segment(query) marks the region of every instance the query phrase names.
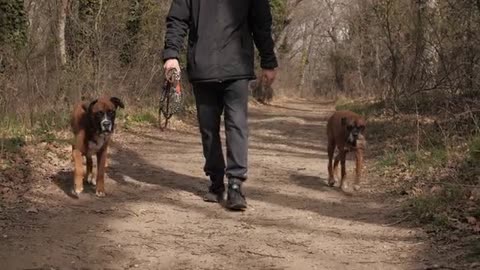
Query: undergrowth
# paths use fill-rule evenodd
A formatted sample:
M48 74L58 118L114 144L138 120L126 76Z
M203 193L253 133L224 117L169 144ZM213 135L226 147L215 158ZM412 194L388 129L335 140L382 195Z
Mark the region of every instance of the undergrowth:
M65 138L65 132L70 132L70 112L64 112L51 112L36 116L34 123L26 122L21 119L15 117L5 118L0 121L0 158L6 158L6 155L18 153L26 144L47 143L57 143L66 144L72 141ZM158 116L157 109L152 107L142 108L130 108L126 110L117 110L117 119L118 127L124 129L131 129L140 124L154 125L158 125Z
M382 112L382 110L384 107L384 103L382 102L352 102L351 100L342 98L343 99L338 100L336 106L336 110L350 110L359 114L363 116L369 116L377 114Z
M367 157L373 162L369 172L379 176L387 192L406 196L404 208L410 220L420 225L425 226L434 231L442 231L459 230L480 233L480 173L478 164L480 160L480 134L467 134L461 131L449 130L445 131L436 122L441 120L434 117L409 113L392 115L387 113L383 102L354 102L342 101L336 106L336 110L350 110L365 116L367 120L366 136L368 142Z

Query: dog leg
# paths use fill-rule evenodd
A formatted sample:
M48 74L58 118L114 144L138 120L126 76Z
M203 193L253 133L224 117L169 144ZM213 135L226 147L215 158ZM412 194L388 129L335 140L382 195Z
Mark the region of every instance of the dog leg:
M335 157L333 168L334 180L335 182L336 180L337 179L341 179L339 178L338 167L339 163L340 163L342 151L339 150L339 152Z
M74 162L74 187L72 192L76 195L78 196L82 191L83 193L83 171L82 156L81 152L77 149L73 149L72 154Z
M341 151L339 154L340 161L341 167L341 184L340 186L343 191L347 191L348 189L347 177L346 170L346 156L347 152L345 150L341 150Z
M92 156L87 156L86 159L86 166L87 170L86 175L86 179L88 183L94 186L96 185L96 180L95 175L93 171L93 161Z
M328 185L331 187L333 187L336 181L335 180L333 169L333 161L335 146L334 142L329 142L328 147L328 159L329 157L328 165L328 174L329 176L328 181Z
M105 192L104 183L105 171L105 167L107 156L107 145L105 145L104 149L98 152L97 155L97 167L96 196L100 197L104 197L106 195Z
M354 190L357 191L360 189L360 182L362 174L363 160L363 149L357 149L356 154L356 174L354 186Z

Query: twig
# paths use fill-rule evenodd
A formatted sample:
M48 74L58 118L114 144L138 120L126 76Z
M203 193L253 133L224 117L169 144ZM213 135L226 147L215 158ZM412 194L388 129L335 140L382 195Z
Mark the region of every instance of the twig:
M159 68L157 69L158 64L154 64L151 69L151 75L146 83L140 92L140 94L142 94L143 95L150 84L155 76L161 69Z
M469 187L474 188L472 187L477 187L477 185L473 184L466 184L450 182L446 183L448 182L435 181L431 181L433 182L429 182L427 183L431 185L436 184L447 184L453 186L465 187Z
M5 147L6 136L5 132L2 131L1 133L0 142L0 158L4 155Z
M441 121L437 121L438 124L443 124L457 121L460 119L458 118L467 117L472 117L470 116L474 113L479 113L480 111L480 110L471 110L469 111L455 114L451 113L451 116L448 118Z
M303 243L297 243L292 241L286 240L284 242L289 244L292 245L302 246L308 248L308 245ZM272 245L272 247L276 248L277 247Z
M399 224L400 223L408 219L411 215L408 215L396 221L391 223L381 225L384 227L388 227Z
M400 262L390 261L382 261L376 260L373 260L369 261L357 261L354 263L363 264L375 264L379 263L388 264L394 265L395 264L402 264L406 262L404 261ZM351 263L350 261L349 263Z
M104 1L100 0L99 7L99 9L96 15L95 19L94 28L96 32L97 34L98 32L98 28L99 20L102 10L103 6L103 2Z
M265 257L278 258L286 259L285 258L284 256L279 256L267 254L260 253L248 250L245 250L244 252L254 255Z
M159 250L151 245L147 244L142 244L145 245L147 247L148 247L153 250L156 251L157 251Z
M433 266L425 267L424 270L434 270L438 269L451 270L456 270L457 268L447 266L435 265L437 266Z
M137 217L139 217L139 215L135 212L133 210L125 209L124 210L124 211Z
M415 103L416 115L416 126L417 130L416 135L416 153L418 156L419 151L420 141L420 123L419 118L418 103L417 98L418 97L414 96Z
M466 108L469 110L467 111L473 122L475 126L477 133L480 132L480 128L478 120L475 116L472 110L468 104L467 103Z

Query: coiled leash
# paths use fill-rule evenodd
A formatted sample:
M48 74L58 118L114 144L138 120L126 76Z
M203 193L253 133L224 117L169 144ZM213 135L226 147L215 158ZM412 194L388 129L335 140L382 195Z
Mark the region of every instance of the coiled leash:
M163 130L167 127L169 119L175 114L181 110L183 106L183 97L181 89L180 73L174 68L166 71L165 78L163 89L161 95L159 106L159 125L161 130ZM162 124L162 114L166 120L163 126Z

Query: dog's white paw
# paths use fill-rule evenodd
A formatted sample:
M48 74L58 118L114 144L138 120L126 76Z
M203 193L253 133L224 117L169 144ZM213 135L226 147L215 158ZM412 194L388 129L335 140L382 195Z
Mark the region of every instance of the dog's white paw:
M73 188L71 192L72 192L72 194L78 197L83 191L83 188Z
M99 197L105 197L106 196L105 192L101 191L96 191L96 196Z
M349 185L344 182L344 183L341 184L341 190L344 192L349 192L350 190Z
M95 175L91 174L88 176L87 177L87 183L92 184L90 185L96 186L96 179Z
M359 186L361 185L354 185L353 187L355 191L359 191L361 187Z

